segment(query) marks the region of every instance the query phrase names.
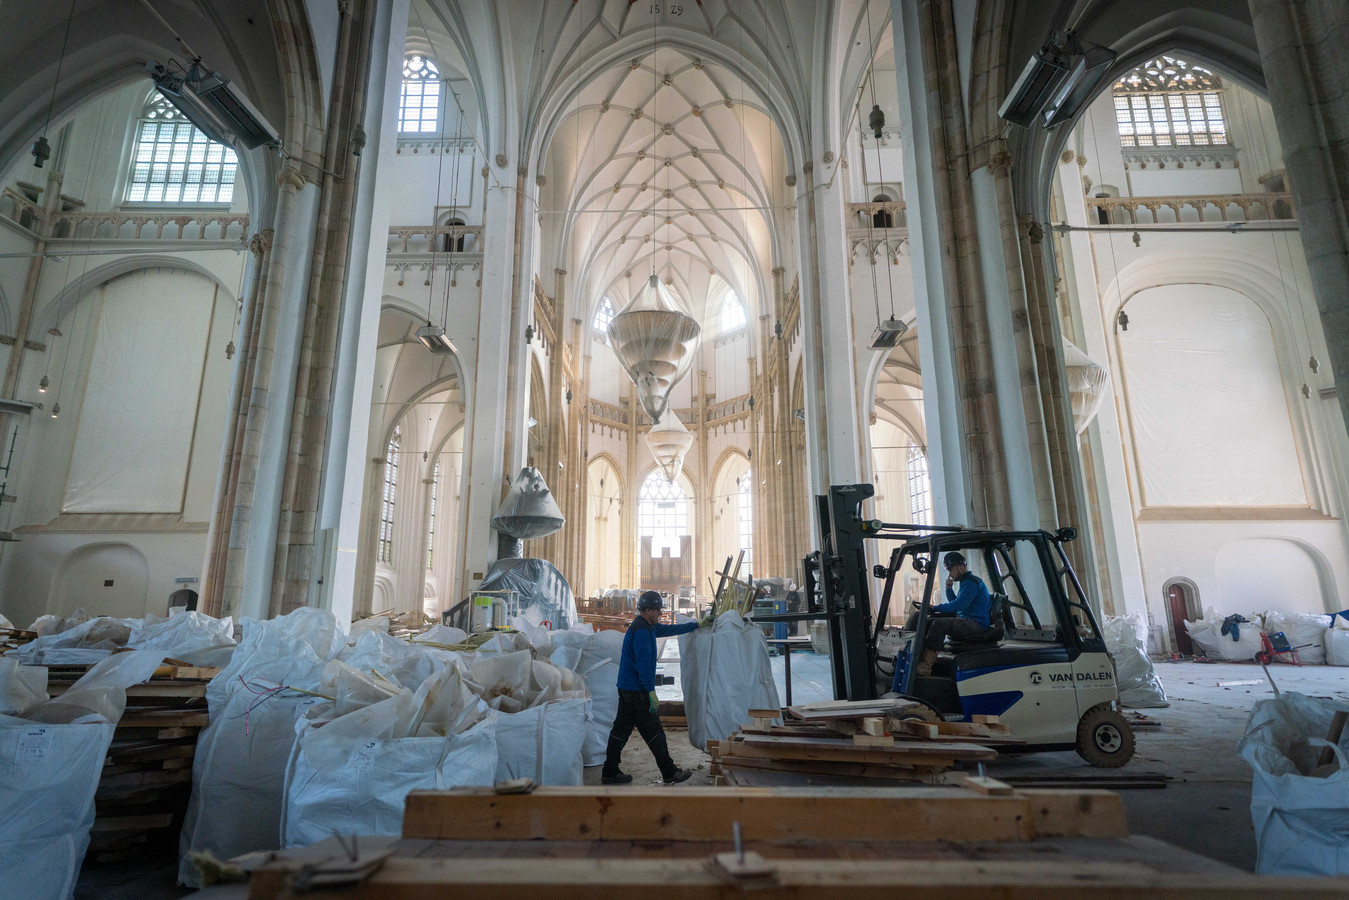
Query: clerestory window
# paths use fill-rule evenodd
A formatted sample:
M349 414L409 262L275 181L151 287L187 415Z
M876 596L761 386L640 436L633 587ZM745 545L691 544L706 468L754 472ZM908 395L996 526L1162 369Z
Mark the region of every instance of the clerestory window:
M163 97L156 94L147 102L138 125L135 150L126 195L126 202L174 205L203 204L227 204L231 202L238 168L237 156L231 148L211 140Z
M1127 148L1224 146L1230 143L1222 100L1222 81L1209 70L1172 57L1163 56L1152 60L1121 77L1112 90L1121 145Z
M437 130L439 123L439 110L441 95L441 85L439 71L433 61L420 55L411 55L405 58L400 98L398 131L406 133L431 133Z

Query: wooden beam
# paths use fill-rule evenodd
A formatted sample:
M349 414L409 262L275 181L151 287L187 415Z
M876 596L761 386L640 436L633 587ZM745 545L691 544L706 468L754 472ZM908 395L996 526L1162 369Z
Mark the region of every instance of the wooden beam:
M773 880L761 896L841 900L889 900L899 893L917 900L1075 900L1086 895L1096 900L1264 900L1279 896L1341 900L1349 890L1349 878L1262 877L1244 873L1182 872L1160 871L1142 863L1058 859L1051 861L1000 860L995 863L973 860L848 860L799 858L764 860ZM685 859L571 859L527 858L412 859L393 857L363 883L302 894L308 900L425 900L452 895L457 900L540 900L555 898L621 900L658 895L664 900L743 897L742 888L727 884L702 862ZM251 900L294 897L292 879L303 864L298 860L272 862L253 873L248 895Z
M598 841L664 840L668 841L727 842L737 821L747 841L797 841L1030 840L1041 826L1053 834L1127 835L1123 806L1116 795L1104 791L1026 792L1007 797L986 797L968 791L937 788L814 789L810 788L743 789L691 788L674 791L657 788L541 787L529 795L497 795L489 788L464 788L441 792L415 791L407 796L403 826L403 838L493 841L532 839Z

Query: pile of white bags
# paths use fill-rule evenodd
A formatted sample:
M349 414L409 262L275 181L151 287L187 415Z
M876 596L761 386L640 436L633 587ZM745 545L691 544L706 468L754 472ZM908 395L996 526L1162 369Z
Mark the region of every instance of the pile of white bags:
M0 817L0 872L9 897L71 898L95 818L94 796L115 726L125 708L125 688L148 679L164 657L153 651L123 653L100 663L57 699L47 700L45 669L27 670L12 659L0 659L0 693L6 713L0 715L0 797L4 797L4 816Z
M335 833L398 834L404 799L410 790L491 784L495 781L525 775L544 785L582 784L582 748L590 729L590 697L582 676L547 659L555 637L559 648L579 648L578 659L587 656L594 634L536 633L542 651L521 633L500 633L464 652L444 648L464 645L466 633L439 625L412 642L393 638L377 621L348 638L327 611L301 608L284 617L260 622L245 619L242 640L229 665L207 688L212 722L199 738L193 774L193 791L181 839L180 880L191 885L198 879L188 851L209 851L221 859L247 852L311 843Z
M602 765L606 756L608 736L616 716L618 704L617 674L624 636L622 632L608 630L588 633L580 627L564 632L557 632L552 635L552 652L550 658L554 664L573 671L582 676L590 694L590 718L583 749L584 766Z
M724 740L746 722L749 709L779 709L780 705L764 635L759 626L746 622L735 610L720 614L712 629L701 628L680 636L681 677L690 744L704 750L708 740Z
M1148 625L1144 614L1140 611L1125 616L1104 618L1102 629L1108 652L1114 660L1120 701L1123 706L1135 708L1155 708L1169 706L1163 686L1147 653Z
M1276 698L1256 702L1238 752L1253 768L1251 812L1257 840L1256 873L1261 874L1316 876L1349 875L1349 766L1344 751L1349 748L1349 729L1334 750L1335 769L1324 777L1311 776L1323 748L1330 746L1325 739L1334 712L1349 706L1286 691Z
M1331 616L1300 613L1286 615L1278 611L1270 611L1264 615L1264 631L1268 634L1283 633L1287 639L1290 646L1295 649L1302 663L1319 665L1325 663L1325 633L1331 624ZM1292 661L1276 655L1274 661Z
M1332 626L1323 633L1323 641L1326 664L1337 666L1349 666L1349 621L1337 614L1333 619Z
M1262 647L1261 628L1259 622L1239 623L1238 628L1238 637L1235 641L1231 636L1222 634L1221 630L1225 616L1219 614L1211 606L1200 620L1184 622L1189 636L1201 653L1210 659L1234 661L1253 660Z
M114 652L126 648L160 651L161 655L203 666L223 666L227 664L235 646L232 617L219 619L180 607L174 607L167 618L151 615L142 618L91 617L81 608L69 617L44 616L35 621L31 629L38 632L39 638L6 653L27 665L90 665L105 659Z

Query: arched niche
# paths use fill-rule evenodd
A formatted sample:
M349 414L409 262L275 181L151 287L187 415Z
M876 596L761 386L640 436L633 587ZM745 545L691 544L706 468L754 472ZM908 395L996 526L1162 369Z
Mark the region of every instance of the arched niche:
M68 615L78 608L83 608L94 616L141 617L151 612L162 615L167 611L167 603L160 608L150 610L148 600L148 564L142 552L131 544L116 542L85 544L73 550L62 559L55 572L48 609L56 614Z

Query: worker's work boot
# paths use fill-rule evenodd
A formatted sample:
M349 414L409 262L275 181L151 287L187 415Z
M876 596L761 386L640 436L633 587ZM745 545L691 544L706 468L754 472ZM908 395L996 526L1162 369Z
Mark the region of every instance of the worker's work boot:
M931 676L933 665L938 657L938 651L934 650L924 650L921 659L916 668L916 674L925 677Z
M663 776L663 782L667 785L671 785L681 783L690 779L692 775L692 771L680 768L677 768L673 771Z
M632 775L620 771L612 775L606 774L602 774L601 779L602 784L607 785L630 784L633 780Z

